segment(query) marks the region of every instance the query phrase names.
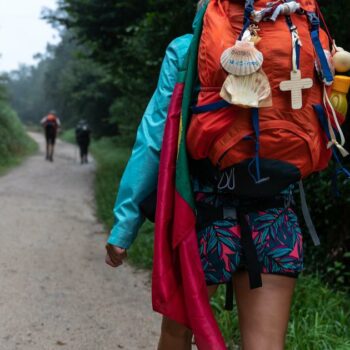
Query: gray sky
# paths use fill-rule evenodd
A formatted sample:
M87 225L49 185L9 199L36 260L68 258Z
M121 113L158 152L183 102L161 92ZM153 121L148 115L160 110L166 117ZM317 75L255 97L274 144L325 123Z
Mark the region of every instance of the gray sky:
M0 0L0 71L9 71L17 68L20 63L30 64L35 63L32 56L37 53L43 53L48 42L53 43L57 43L59 39L57 33L44 21L39 19L42 7L56 8L56 0Z

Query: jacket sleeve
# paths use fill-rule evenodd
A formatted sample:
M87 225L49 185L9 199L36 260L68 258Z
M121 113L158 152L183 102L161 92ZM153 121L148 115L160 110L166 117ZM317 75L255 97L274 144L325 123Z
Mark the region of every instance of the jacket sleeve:
M149 195L156 190L157 183L160 152L169 103L175 86L179 68L181 66L190 43L192 35L186 35L176 39L168 46L163 62L157 87L149 103L139 126L136 137L136 141L133 148L132 153L121 180L117 197L114 209L115 223L109 236L108 243L123 248L129 248L136 237L138 231L145 219L142 215L139 208L140 203Z

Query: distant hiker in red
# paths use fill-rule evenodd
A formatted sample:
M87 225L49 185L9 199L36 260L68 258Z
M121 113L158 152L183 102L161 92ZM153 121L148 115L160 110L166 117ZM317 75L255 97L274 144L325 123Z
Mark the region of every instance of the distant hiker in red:
M48 115L43 118L40 123L43 126L46 140L46 160L53 162L54 149L58 130L61 124L60 120L57 115L55 111L50 111Z
M340 125L344 117L332 104L330 97L336 69L337 48L329 46L334 42L320 27L320 12L316 0L285 1L255 0L209 0L198 12L195 30L191 43L177 39L169 46L162 68L158 87L141 122L133 152L122 179L114 211L116 221L108 240L106 263L114 268L121 265L145 218L155 218L154 261L152 279L152 301L154 310L164 315L158 350L190 350L192 333L199 350L226 350L226 345L208 300L222 283L227 285L226 309L232 309L234 292L238 311L242 350L284 350L292 298L298 276L303 269L303 238L296 213L293 192L299 182L302 210L314 244L320 244L308 210L301 180L327 167L333 154L338 172L350 178L350 172L342 166L342 158L349 154L344 148L345 140Z

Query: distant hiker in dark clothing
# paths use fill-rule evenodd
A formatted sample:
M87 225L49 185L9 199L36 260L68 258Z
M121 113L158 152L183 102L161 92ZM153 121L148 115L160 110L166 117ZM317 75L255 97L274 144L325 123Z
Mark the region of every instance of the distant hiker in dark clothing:
M54 148L57 135L58 128L60 127L61 123L55 111L50 111L48 115L44 117L41 121L41 125L43 126L45 134L46 142L46 160L53 162L53 160Z
M77 125L75 130L76 136L76 141L80 149L81 164L88 163L88 149L90 142L90 137L91 131L88 124L85 120L81 120Z

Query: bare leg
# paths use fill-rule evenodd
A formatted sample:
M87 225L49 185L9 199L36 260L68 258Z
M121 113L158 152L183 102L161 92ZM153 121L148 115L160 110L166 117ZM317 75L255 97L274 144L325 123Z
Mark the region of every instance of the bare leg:
M283 350L285 345L285 340L290 314L290 308L296 280L290 277L274 275L263 275L263 287L252 291L249 287L248 273L241 272L234 275L234 284L239 316L240 329L242 338L242 350Z
M158 346L158 350L191 350L192 346L192 334L191 330L180 324L165 317L163 317L161 330L161 334ZM217 289L217 286L208 286L208 293L210 299L215 293Z
M158 350L190 350L192 345L191 346L192 335L191 330L182 325L165 317L163 317L161 329L161 334L158 346Z

